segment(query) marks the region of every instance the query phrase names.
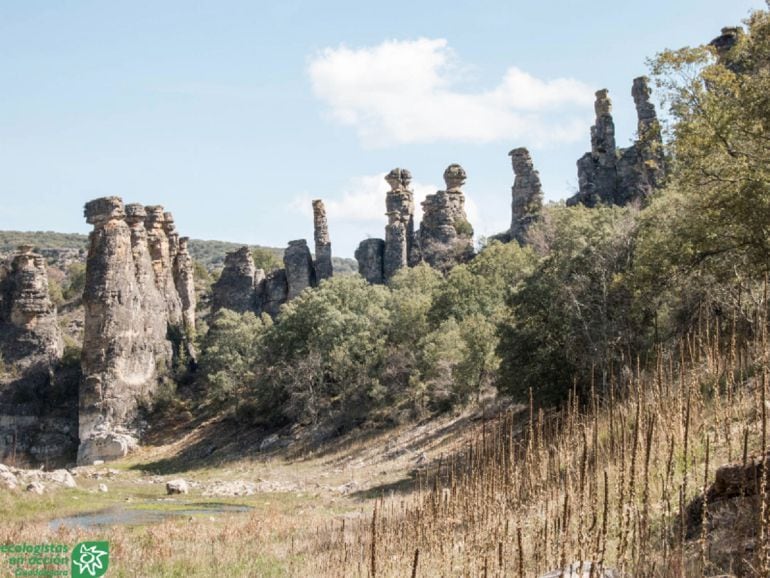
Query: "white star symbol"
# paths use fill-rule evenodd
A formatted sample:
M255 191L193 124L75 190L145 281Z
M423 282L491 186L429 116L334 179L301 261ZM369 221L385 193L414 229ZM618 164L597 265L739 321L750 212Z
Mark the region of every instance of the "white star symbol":
M84 545L81 545L79 553L79 558L72 561L78 566L80 574L87 572L92 576L96 576L96 571L103 568L101 557L107 555L107 551L98 550L96 545L89 548Z

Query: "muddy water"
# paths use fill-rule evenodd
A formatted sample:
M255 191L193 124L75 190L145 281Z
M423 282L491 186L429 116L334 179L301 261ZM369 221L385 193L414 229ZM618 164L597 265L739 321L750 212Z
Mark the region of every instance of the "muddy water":
M54 531L62 527L67 528L92 528L119 525L135 526L152 524L176 518L227 513L243 513L252 510L250 506L238 504L200 502L196 503L180 503L175 504L174 508L169 510L149 509L143 509L141 505L132 507L114 507L94 512L80 513L75 515L57 518L49 522L49 527Z

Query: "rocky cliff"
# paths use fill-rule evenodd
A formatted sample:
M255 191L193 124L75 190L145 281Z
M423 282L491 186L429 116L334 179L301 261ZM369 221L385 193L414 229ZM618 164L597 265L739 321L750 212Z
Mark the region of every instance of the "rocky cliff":
M185 315L175 279L175 260L179 255L181 246L171 215L158 206L124 205L119 197L104 197L85 204L85 218L94 228L90 235L83 300L85 320L81 366L83 375L79 398L79 436L78 463L91 463L95 460L110 460L126 454L135 443L131 429L139 400L153 395L160 379L170 370L175 345L168 336L184 335L185 322L194 327L194 312L189 303ZM183 254L176 269L179 274L179 285L184 286L186 273L181 272L188 265Z
M312 202L314 222L315 260L314 264L316 276L319 282L324 279L332 278L333 274L332 253L325 207L323 201L319 199Z
M632 92L637 112L637 138L632 146L624 149L616 147L614 123L611 112L611 102L606 89L597 91L595 105L596 120L591 129L591 150L577 161L579 191L567 201L568 205L582 204L588 207L600 205L624 205L634 202L645 202L656 189L662 186L665 175L665 165L660 128L654 106L650 101L650 90L647 77L640 77L633 80Z
M473 229L467 218L465 211L465 199L462 188L466 180L466 173L460 165L452 164L444 171L445 189L426 197L422 204L423 215L419 231L420 254L423 260L431 266L445 273L455 265L469 261L474 256L473 241Z
M508 240L515 240L522 244L526 244L526 234L530 226L539 219L543 204L543 192L539 174L534 168L533 162L529 151L524 147L514 149L509 152L515 177L512 189L512 219L510 228L507 235Z

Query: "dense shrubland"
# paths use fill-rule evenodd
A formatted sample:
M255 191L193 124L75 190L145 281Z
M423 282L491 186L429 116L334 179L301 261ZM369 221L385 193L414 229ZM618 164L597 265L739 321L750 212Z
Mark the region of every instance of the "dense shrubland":
M707 326L730 339L749 340L758 334L758 310L770 261L770 130L770 37L767 12L755 13L746 32L728 56L718 61L712 48L701 48L662 52L651 64L658 90L669 110L668 185L644 206L585 208L551 204L529 234L529 247L491 241L471 263L454 268L445 278L424 266L402 271L388 287L366 285L359 277L335 278L287 305L276 322L224 312L212 321L212 332L203 343L202 378L209 397L231 405L250 404L253 415L269 422L333 423L343 428L368 420L386 423L446 409L473 400L492 387L517 399L528 399L530 388L539 403L558 403L574 389L585 402L593 386L601 396L628 367L648 366L661 349L668 349L694 331Z

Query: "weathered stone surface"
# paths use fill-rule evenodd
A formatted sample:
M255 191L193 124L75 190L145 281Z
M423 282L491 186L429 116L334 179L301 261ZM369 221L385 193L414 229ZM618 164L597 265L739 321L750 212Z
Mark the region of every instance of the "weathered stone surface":
M219 278L212 288L212 310L229 309L240 313L257 310L257 303L255 293L255 287L256 267L249 247L244 246L236 251L227 253L224 264L224 268Z
M333 274L332 253L325 207L322 200L314 200L312 203L314 219L315 262L315 269L317 281L319 282L324 279L331 278Z
M512 220L508 235L511 240L515 240L522 244L526 244L526 234L530 226L539 219L542 210L543 200L543 193L539 173L534 167L530 153L526 148L516 148L509 152L515 177L512 189Z
M455 265L469 261L474 256L473 241L473 230L464 211L465 199L461 189L466 179L465 171L458 164L452 164L445 170L444 177L447 189L428 196L422 204L423 216L419 232L419 240L422 259L433 267L445 273Z
M189 486L187 482L183 479L176 479L166 482L166 489L167 495L182 494L188 494L189 490Z
M287 300L291 300L295 298L305 289L316 285L316 276L312 258L310 251L305 240L298 240L290 241L287 249L285 250L283 258L288 288Z
M366 239L361 242L355 252L355 257L358 262L359 274L370 283L375 284L380 284L384 283L383 265L385 246L385 241L381 239Z
M195 330L196 320L195 316L196 306L196 298L193 261L188 248L189 237L181 237L178 241L178 250L174 260L173 273L173 277L176 289L180 299L182 308L182 319L186 335L191 336L195 335Z
M706 490L705 502L707 510L705 515L706 531L710 562L717 568L724 570L730 570L737 576L753 576L752 566L755 562L757 517L762 501L768 498L761 495L762 478L770 473L770 453L764 457L755 457L748 460L746 464L740 463L723 465L716 470L714 483ZM700 539L704 517L704 496L698 496L687 506L687 538L694 540ZM765 480L765 490L770 492L770 480Z
M175 287L172 270L178 239L171 214L164 211L163 207L159 205L145 207L147 214L145 224L147 231L148 246L155 275L155 282L166 303L167 311L167 322L174 328L182 328L182 310L181 301Z
M180 243L173 224L173 218L158 206L146 207L134 204L125 208L119 197L106 197L86 203L85 216L94 229L90 236L83 301L85 312L84 337L81 364L83 374L79 398L79 438L78 461L83 463L120 458L136 444L126 429L135 417L139 398L152 397L160 378L170 367L173 351L168 335L173 328L178 335L183 335L182 303L174 282L173 259L179 253Z
M32 252L32 247L22 246L12 260L10 269L0 282L0 296L0 351L5 362L13 365L17 371L24 374L39 373L47 375L61 358L63 351L63 338L58 324L56 309L50 299L45 259L40 255Z
M606 89L597 91L595 105L596 121L591 130L591 152L587 153L577 161L579 192L567 201L568 205L582 204L589 207L605 204L625 205L632 202L643 202L664 182L665 170L661 134L654 106L649 100L650 88L646 77L640 77L633 80L632 92L638 117L637 138L633 146L623 149L616 148L614 124L611 113L611 103Z
M411 173L407 169L394 168L385 178L391 188L386 197L386 214L388 221L385 232L385 243L383 259L383 274L385 282L389 281L397 271L419 260L418 244L414 227L414 208L413 193L409 186L412 179Z
M280 311L281 305L287 302L288 294L288 285L286 271L283 269L278 269L269 273L258 285L258 300L261 305L261 310L271 316L276 317Z
M77 463L80 465L90 465L120 459L126 456L138 447L138 443L135 437L127 433L114 431L109 431L105 429L94 432L84 439L81 438L81 443L78 449Z

